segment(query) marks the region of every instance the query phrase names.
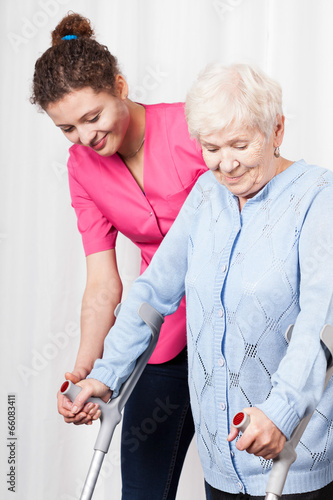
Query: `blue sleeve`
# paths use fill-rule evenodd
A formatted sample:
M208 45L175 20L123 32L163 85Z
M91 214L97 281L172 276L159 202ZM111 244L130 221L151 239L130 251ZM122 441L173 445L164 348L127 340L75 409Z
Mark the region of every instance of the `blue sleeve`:
M200 188L196 185L185 202L177 218L155 254L148 268L133 284L126 300L122 305L120 312L115 324L107 336L104 345L103 358L95 361L94 368L88 377L99 380L109 387L117 394L122 383L129 377L135 366L135 360L147 349L151 335L150 330L138 315L139 306L144 302L148 303L164 316L169 315L176 311L185 292L185 277L187 269L188 238L192 217L195 212L196 199L200 196Z
M295 322L291 340L285 356L281 361L278 369L272 378L272 390L268 399L263 403L257 406L275 423L288 439L296 426L304 416L314 411L320 400L322 395L326 370L326 360L320 339L320 333L325 324L333 324L333 186L328 186L320 191L314 199L305 217L299 241L299 264L300 280L299 301L300 311Z

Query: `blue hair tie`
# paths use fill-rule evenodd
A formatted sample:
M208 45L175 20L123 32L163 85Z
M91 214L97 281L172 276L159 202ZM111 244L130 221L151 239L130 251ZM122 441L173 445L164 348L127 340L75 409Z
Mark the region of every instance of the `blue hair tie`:
M62 40L69 40L75 39L79 38L75 35L67 35L63 37L62 36Z

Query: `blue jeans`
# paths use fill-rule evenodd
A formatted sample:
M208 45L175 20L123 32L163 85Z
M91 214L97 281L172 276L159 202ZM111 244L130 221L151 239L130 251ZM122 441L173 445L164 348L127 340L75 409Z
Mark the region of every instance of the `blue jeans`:
M281 500L333 500L333 482L321 489L311 492L305 493L286 495L281 495ZM213 500L264 500L264 497L260 496L252 496L245 494L231 494L220 491L210 486Z
M147 365L142 375L125 407L123 420L121 449L122 459L122 500L171 500L175 499L180 475L187 450L194 435L194 428L190 404L187 376L187 352L185 348L176 358L166 363L155 365Z

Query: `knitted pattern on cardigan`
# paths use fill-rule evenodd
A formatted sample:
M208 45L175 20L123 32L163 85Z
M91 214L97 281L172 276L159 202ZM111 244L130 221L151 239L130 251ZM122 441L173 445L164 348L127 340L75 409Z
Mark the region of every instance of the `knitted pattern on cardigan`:
M135 283L105 344L104 359L97 361L91 375L117 390L133 368L133 360L147 347L149 331L136 314L139 305L145 300L164 315L173 313L186 291L189 376L192 409L196 431L197 445L206 480L215 488L232 493L244 492L254 495L263 495L271 462L237 450L235 444L226 441L234 414L247 406L258 406L273 421L288 438L302 417L317 408L297 450L298 458L289 471L284 494L305 492L321 488L333 480L333 387L331 382L321 400L326 362L318 335L325 323L333 324L333 173L299 160L274 178L239 211L238 200L208 172L200 177L148 269ZM289 346L284 335L289 324L295 325Z

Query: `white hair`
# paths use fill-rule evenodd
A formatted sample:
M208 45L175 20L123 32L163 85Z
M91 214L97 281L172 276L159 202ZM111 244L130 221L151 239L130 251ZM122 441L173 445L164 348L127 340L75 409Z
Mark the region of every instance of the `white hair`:
M270 135L276 123L277 115L282 116L282 91L280 85L261 71L247 64L237 64L228 66L215 63L207 66L204 70L200 72L196 81L188 93L186 99L185 112L190 135L198 140L202 136L217 132L232 124L238 124L244 127L259 129L266 137Z

